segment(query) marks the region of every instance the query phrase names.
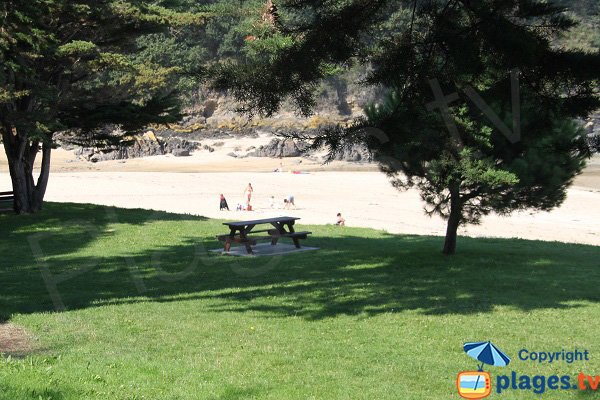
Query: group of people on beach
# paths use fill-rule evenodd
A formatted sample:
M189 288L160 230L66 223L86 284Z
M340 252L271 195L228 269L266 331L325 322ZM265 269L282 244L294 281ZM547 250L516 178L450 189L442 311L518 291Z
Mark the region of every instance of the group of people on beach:
M248 183L243 193L243 197L245 201L245 205L238 203L235 211L245 210L243 211L252 211L252 207L251 203L252 197L254 190L251 183ZM283 199L283 205L280 207L276 204L275 197L271 195L270 202L270 208L282 208L287 209L296 208L294 195L290 194ZM220 209L221 211L225 210L229 211L230 210L225 196L221 192L220 197Z
M236 207L236 211L252 211L252 207L251 203L252 197L254 190L251 183L248 183L243 193L243 197L246 201L245 207L239 202ZM288 195L283 200L283 204L282 208L287 209L296 208L294 195ZM230 211L227 201L224 194L220 193L220 209L221 211L225 210ZM337 218L336 225L343 226L345 225L345 220L339 212ZM276 203L274 195L270 197L270 208L274 209L276 208L280 208Z
M254 190L251 183L248 183L248 186L244 189L243 196L246 200L246 204L244 208L240 203L237 204L236 211L244 210L251 211L252 209L251 203L252 195ZM221 192L220 197L220 211L226 210L230 211L227 201L224 195Z

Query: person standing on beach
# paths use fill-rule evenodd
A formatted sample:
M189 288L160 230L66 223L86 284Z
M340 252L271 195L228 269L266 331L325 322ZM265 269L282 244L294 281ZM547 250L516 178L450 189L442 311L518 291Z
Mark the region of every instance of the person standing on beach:
M250 182L244 191L244 192L243 196L247 197L247 204L250 205L252 195L253 191L253 188Z

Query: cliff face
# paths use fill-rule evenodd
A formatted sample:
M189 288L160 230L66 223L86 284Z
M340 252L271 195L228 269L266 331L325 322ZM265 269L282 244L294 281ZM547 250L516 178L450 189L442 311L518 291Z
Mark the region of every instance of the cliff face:
M201 129L215 131L238 131L245 132L258 129L275 133L280 130L298 130L315 129L325 124L344 122L363 115L363 110L365 106L380 99L382 94L380 90L354 83L348 83L348 79L331 78L318 87L316 97L317 105L312 116L306 117L299 116L290 104L284 104L278 113L268 118L255 117L250 119L237 111L243 106L231 96L224 92L212 91L201 87L194 96L195 100L192 106L186 109L187 117L182 120L181 124L173 129L187 132ZM353 78L358 82L364 77L358 76Z
M368 104L378 100L382 94L376 90L357 85L350 86L341 80L334 80L320 88L315 114L309 117L298 116L289 105L285 105L279 113L269 118L254 117L250 119L236 111L242 106L226 93L216 92L203 89L197 93L198 101L186 110L186 116L177 124L169 126L151 126L146 133L117 146L110 146L106 148L77 147L76 152L83 159L94 162L108 160L136 158L157 155L172 154L176 156L186 156L195 151L215 151L208 143L245 137L258 138L260 134L274 135L269 143L229 155L237 157L295 157L302 156L316 159L324 156L306 152L305 144L290 139L278 138L276 134L298 132L313 133L325 125L343 123L363 115L363 108ZM585 130L586 138L593 151L600 152L600 111L581 122ZM342 149L335 155L334 160L358 162L371 162L371 155L364 146L353 145Z

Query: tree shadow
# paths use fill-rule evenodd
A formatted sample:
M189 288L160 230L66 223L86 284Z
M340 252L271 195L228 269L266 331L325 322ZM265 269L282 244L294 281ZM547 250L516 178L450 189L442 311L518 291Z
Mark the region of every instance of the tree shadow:
M21 399L29 399L33 400L46 399L60 400L64 399L81 398L84 393L78 393L72 389L63 388L59 389L52 388L38 389L30 389L22 387L16 387L5 382L0 384L0 395L2 398ZM53 386L57 386L54 383Z
M365 230L335 230L325 227L310 227L315 233L306 242L322 250L271 257L229 257L207 252L220 246L214 236L224 232L220 222L197 217L138 210L115 210L121 229L137 228L115 237L109 234L116 224L98 216L99 207L60 205L60 211L48 212L46 223L57 230L40 245L44 249L42 266L31 250L30 239L42 225L11 221L13 228L0 253L0 281L4 284L0 300L0 316L7 320L12 314L57 310L57 297L66 310L113 304L182 301L206 299L212 312L258 312L266 318L294 316L315 320L343 315L363 316L410 311L431 315L483 313L504 306L527 311L546 308L576 308L587 302L600 302L598 261L600 248L592 246L520 240L460 238L458 255L447 257L440 253L442 238L422 236L394 235ZM149 229L156 229L156 221L180 221L182 228L176 241L137 246L131 235L142 241ZM42 274L44 264L55 283L54 288ZM79 223L64 224L65 216L81 217ZM95 235L89 234L89 221L98 221ZM106 246L106 255L98 255L98 247Z
M256 388L240 388L233 386L227 386L222 389L222 394L215 396L209 398L209 400L238 400L251 398L255 398L264 391L266 392L266 390L259 390Z

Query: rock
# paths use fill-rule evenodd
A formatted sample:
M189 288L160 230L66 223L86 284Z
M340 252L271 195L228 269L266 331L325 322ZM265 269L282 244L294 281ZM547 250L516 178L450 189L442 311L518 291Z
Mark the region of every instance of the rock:
M82 159L93 162L112 160L122 160L168 154L173 154L178 157L183 156L188 156L199 147L199 143L189 141L184 139L171 137L164 139L157 137L153 131L149 131L144 134L139 136L125 138L120 144L109 146L102 148L92 148L80 147L75 149L75 155Z
M95 152L94 149L82 147L75 149L75 155L80 158L87 160L88 160L93 156Z
M232 152L231 152L227 154L229 156L235 158L239 157L238 156L236 153Z
M204 107L202 114L205 119L210 118L215 112L218 107L218 105L217 101L213 100L208 100L204 102L203 109Z
M182 154L187 151L187 157L192 152L200 147L200 143L196 142L191 142L187 140L179 138L169 138L163 143L164 154L173 154L177 156L183 156L178 154Z
M591 133L587 135L586 136L586 141L589 147L593 153L600 153L600 133L596 134L597 133Z
M372 162L372 157L366 146L362 145L349 145L351 146L346 146L338 150L334 156L334 160L342 161L361 162Z
M190 154L189 150L183 149L176 149L172 151L172 154L176 157L183 157L190 156Z
M184 116L180 122L181 125L185 127L192 127L198 125L202 125L206 123L206 117L199 115L195 114L192 114Z
M587 133L592 133L594 130L594 123L593 121L589 121L584 125L584 129L585 129Z
M596 112L591 115L585 120L581 121L586 133L586 141L592 152L600 153L600 112Z
M270 157L274 158L283 157L297 157L302 155L307 146L302 143L297 143L292 139L274 139L268 144L260 147L254 151L248 154L248 156L261 157Z
M286 157L291 157L308 156L306 143L298 143L292 139L288 138L286 139L273 139L269 144L262 146L247 154L247 156L256 157L269 157L273 158ZM335 160L357 162L371 162L372 158L366 146L357 145L353 145L342 148L338 151L334 158Z
M131 146L121 145L120 148L123 152L122 156L117 159L137 158L164 154L164 148L156 136L153 131L149 131L144 134L135 138L133 143Z

